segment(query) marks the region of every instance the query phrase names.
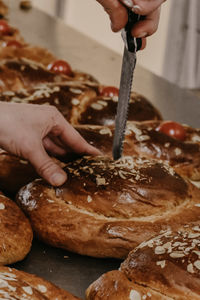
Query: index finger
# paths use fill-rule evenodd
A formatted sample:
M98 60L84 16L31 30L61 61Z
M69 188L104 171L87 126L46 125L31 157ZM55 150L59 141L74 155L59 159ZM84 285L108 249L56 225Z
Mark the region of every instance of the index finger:
M89 144L70 124L66 121L62 115L59 115L59 118L56 122L55 127L54 125L50 132L54 135L58 137L62 143L66 148L70 148L73 151L79 154L98 155L102 154L99 150Z

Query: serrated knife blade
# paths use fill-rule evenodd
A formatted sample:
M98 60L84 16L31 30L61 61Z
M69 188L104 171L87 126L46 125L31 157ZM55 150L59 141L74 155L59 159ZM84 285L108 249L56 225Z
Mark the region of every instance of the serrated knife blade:
M120 85L119 94L118 104L117 109L117 113L115 123L115 130L113 146L113 156L114 160L116 160L120 158L122 154L124 137L125 133L126 126L128 114L128 109L131 90L133 77L133 73L135 68L136 62L136 54L128 51L126 47L124 47L123 61L122 66Z
M125 28L122 32L122 37L125 44L123 56L122 65L120 84L117 111L115 122L115 130L113 144L113 157L115 161L120 158L122 154L123 148L123 144L128 114L128 110L133 78L134 71L136 64L136 52L141 46L141 39L132 38L131 31L133 24L139 20L139 16L128 10L129 20Z

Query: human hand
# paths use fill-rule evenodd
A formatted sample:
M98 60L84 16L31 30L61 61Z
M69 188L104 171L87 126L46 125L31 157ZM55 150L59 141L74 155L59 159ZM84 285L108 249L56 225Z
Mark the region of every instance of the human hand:
M111 27L114 32L116 32L124 28L128 20L127 10L126 7L128 7L137 14L145 16L145 19L137 22L133 27L132 32L132 36L139 38L144 38L148 36L153 34L157 30L159 21L161 4L167 0L97 0L104 8L110 17L111 23Z
M60 155L64 155L72 151L80 154L97 155L101 153L98 150L87 143L73 127L69 124L55 107L48 105L20 104L14 103L8 103L0 102L0 146L5 150L28 160L35 168L39 175L46 179L51 185L58 186L65 182L67 178L66 174L53 160L48 154L57 156Z

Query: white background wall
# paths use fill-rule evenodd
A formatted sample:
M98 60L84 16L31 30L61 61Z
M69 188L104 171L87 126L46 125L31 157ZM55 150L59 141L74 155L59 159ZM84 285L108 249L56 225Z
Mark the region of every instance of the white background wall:
M122 54L123 44L120 33L113 33L110 28L110 22L108 17L99 4L94 0L66 0L65 10L63 14L64 16L64 21L69 25L96 40L115 51ZM158 75L162 76L163 72L163 65L165 52L167 48L166 41L170 12L171 5L173 0L168 0L163 4L161 14L159 29L153 36L147 39L147 46L145 50L141 51L138 55L138 63ZM53 15L55 11L56 0L33 0L34 5Z

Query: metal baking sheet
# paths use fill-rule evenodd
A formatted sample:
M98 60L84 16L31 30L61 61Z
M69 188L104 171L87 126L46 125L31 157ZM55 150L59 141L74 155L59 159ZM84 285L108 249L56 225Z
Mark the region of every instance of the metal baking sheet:
M78 69L94 75L102 84L119 86L119 80L121 65L121 56L67 26L61 21L53 18L35 9L27 12L20 10L18 6L19 1L13 0L9 0L11 11L9 17L10 23L19 29L27 42L37 45L43 46L55 53L60 59L65 59L71 64L74 69ZM13 266L19 269L36 274L54 283L79 297L84 298L85 290L91 282L92 282L105 272L119 267L120 261L112 259L98 259L80 256L63 250L53 248L34 240L32 250L24 260ZM149 99L161 112L164 118L174 120L188 124L192 126L199 127L200 113L200 99L191 93L165 81L137 65L136 72L134 78L134 90L141 93Z

